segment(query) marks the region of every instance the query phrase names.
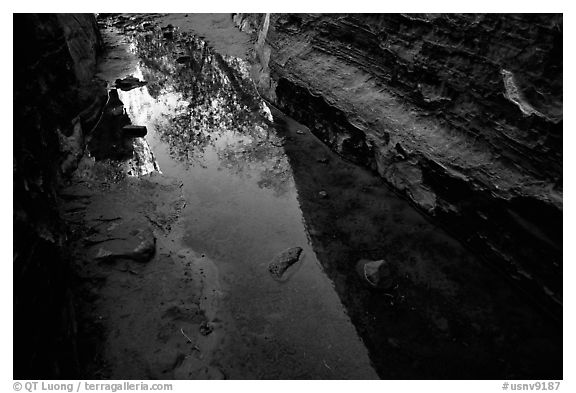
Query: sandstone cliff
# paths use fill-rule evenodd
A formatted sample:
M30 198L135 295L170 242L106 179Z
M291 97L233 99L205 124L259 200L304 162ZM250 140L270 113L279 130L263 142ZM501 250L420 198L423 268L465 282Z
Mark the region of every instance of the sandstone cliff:
M375 15L237 14L233 17L239 27L253 34L255 66L253 74L261 94L282 110L308 126L321 139L344 157L375 170L394 188L469 245L480 251L488 260L542 300L560 307L562 292L562 16L497 14L431 15L379 14Z

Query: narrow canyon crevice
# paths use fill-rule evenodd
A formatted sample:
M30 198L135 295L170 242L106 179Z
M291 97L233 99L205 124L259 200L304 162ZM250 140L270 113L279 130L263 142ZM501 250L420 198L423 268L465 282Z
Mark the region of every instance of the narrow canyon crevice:
M553 14L14 14L14 255L14 379L562 379L563 66L563 17Z

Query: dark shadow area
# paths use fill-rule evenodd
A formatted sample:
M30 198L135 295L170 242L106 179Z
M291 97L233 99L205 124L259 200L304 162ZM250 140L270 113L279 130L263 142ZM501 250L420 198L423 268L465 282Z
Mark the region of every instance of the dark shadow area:
M14 379L61 379L78 377L79 369L76 341L76 324L69 267L69 257L62 246L65 240L65 230L58 212L56 191L67 175L74 160L74 151L65 148L80 142L78 128L90 129L95 123L106 98L104 87L90 80L100 42L93 14L14 14L14 112L13 221L14 347ZM84 64L78 67L80 54L70 49L70 42L84 44ZM72 38L64 26L75 25L81 33ZM70 145L63 146L62 140L71 141Z

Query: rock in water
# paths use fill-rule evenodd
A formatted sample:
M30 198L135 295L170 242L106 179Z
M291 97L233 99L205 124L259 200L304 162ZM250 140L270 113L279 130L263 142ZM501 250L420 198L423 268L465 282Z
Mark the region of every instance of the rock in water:
M303 250L301 247L294 247L286 250L277 255L270 263L268 269L270 273L275 280L281 280L284 274L288 268L294 264L299 261L301 254Z
M386 290L392 289L395 284L396 270L393 265L384 260L371 261L362 259L357 264L357 271L364 282L374 288Z

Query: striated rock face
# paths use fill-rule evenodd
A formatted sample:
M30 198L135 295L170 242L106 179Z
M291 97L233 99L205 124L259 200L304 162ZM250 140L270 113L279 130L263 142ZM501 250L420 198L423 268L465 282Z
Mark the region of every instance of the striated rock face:
M101 44L94 16L90 14L14 14L14 158L13 162L14 216L14 346L20 348L14 355L14 378L22 379L39 378L70 378L78 375L78 368L75 343L76 328L73 303L69 288L69 274L61 246L65 237L56 208L55 188L58 183L74 169L84 149L84 135L96 123L106 98L106 88L92 80L96 66L97 50Z
M285 112L310 127L317 136L344 157L375 170L393 187L465 242L475 248L524 287L561 310L562 288L562 15L514 15L508 14L424 15L382 14L373 15L235 14L234 19L239 27L253 34L255 42L253 75L261 94Z

